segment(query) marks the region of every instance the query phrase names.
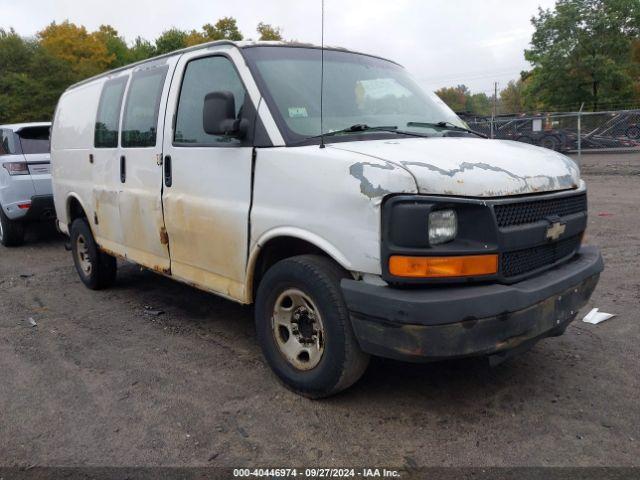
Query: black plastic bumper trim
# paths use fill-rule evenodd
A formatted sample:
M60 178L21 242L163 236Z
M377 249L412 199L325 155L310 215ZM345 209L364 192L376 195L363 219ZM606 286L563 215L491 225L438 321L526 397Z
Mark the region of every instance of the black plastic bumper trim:
M497 357L528 349L542 338L561 335L580 309L586 305L598 282L603 263L600 253L595 247L583 247L572 261L528 280L512 285L491 285L431 288L416 290L404 290L366 284L350 280L343 280L341 285L350 314L355 335L363 351L374 355L406 361L427 361L484 355Z
M31 205L26 215L19 219L26 222L53 220L56 218L53 195L39 195L31 198Z
M601 272L604 266L600 252L596 247L585 246L571 260L539 275L511 285L496 284L443 286L427 286L417 289L404 289L373 285L349 279L342 280L341 285L346 304L350 312L364 317L402 324L439 325L503 315L527 308L548 298Z

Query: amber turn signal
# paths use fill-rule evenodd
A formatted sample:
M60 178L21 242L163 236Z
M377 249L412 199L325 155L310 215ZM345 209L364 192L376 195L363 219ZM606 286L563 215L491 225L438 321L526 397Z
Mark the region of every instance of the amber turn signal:
M422 278L435 278L452 277L475 276L495 274L498 268L498 255L493 254L491 255L455 256L445 257L424 257L402 256L392 256L389 260L389 270L392 275L399 277Z

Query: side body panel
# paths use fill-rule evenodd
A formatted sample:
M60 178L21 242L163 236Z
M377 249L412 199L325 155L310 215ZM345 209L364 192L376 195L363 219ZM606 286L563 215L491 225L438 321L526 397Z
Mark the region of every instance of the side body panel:
M103 78L96 81L79 86L64 93L58 103L52 129L51 148L52 183L56 212L61 228L67 228L69 221L67 207L69 198L73 197L78 200L89 218L93 218L95 211L93 203L93 166L89 161L89 155L92 151L95 119Z
M244 302L248 235L248 219L251 196L252 146L189 146L181 144L174 145L174 125L168 120L165 126L164 154L170 156L172 178L170 186L164 185L163 203L171 257L171 272L173 276L201 288ZM173 118L176 114L185 67L192 61L215 55L224 55L225 61L232 61L245 86L249 96L256 106L259 101L258 92L237 49L225 46L183 54L177 68L168 101L167 119Z
M92 168L93 190L92 202L99 223L93 225L94 233L98 244L110 251L122 256L126 254L123 241L121 218L120 217L119 198L121 189L120 168L119 162L120 152L118 144L114 142L116 146L105 148L92 148L93 160ZM102 84L103 88L105 83L119 80L126 84L130 77L130 70L107 77ZM121 104L118 115L119 123L121 124Z
M123 104L123 117L121 121L121 137L118 163L123 161L126 178L122 183L119 198L119 212L122 228L122 236L126 257L135 262L161 272L168 273L170 269L169 248L164 233L164 219L161 196L163 174L161 162L166 103L174 69L179 56L173 56L160 61L142 65L132 70L132 77L128 85ZM137 75L145 75L166 69L160 98L156 126L155 145L146 147L127 147L125 141L126 117L127 103L131 101L130 93ZM133 106L132 116L136 116L136 110Z
M417 193L415 180L405 169L386 161L350 153L328 146L322 150L315 146L264 149L258 149L255 170L254 200L251 217L251 253L250 268L257 258L260 248L271 239L280 236L289 236L301 238L321 248L349 271L363 273L380 274L380 206L384 196L391 193Z

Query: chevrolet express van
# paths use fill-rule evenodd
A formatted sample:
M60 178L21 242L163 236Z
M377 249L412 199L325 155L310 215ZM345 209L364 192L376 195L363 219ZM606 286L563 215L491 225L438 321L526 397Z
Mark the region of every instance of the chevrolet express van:
M217 42L193 47L114 70L72 86L60 97L51 134L54 198L60 229L69 235L74 263L82 282L91 289L107 288L116 279L116 258L122 258L194 286L244 304L254 304L257 338L271 368L288 387L308 397L326 397L350 386L364 373L370 354L413 362L482 355L498 361L527 348L544 337L561 335L593 292L604 264L597 248L581 245L587 222L587 190L574 161L556 152L511 141L489 140L473 132L435 95L424 92L400 65L379 57L334 48L324 49L324 80L321 106L321 48L303 44Z

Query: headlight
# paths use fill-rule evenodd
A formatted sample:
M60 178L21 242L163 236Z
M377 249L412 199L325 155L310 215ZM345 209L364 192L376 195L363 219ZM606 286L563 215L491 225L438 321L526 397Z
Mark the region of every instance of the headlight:
M442 244L453 240L457 234L457 216L455 210L439 210L429 213L428 231L429 245L435 245Z

